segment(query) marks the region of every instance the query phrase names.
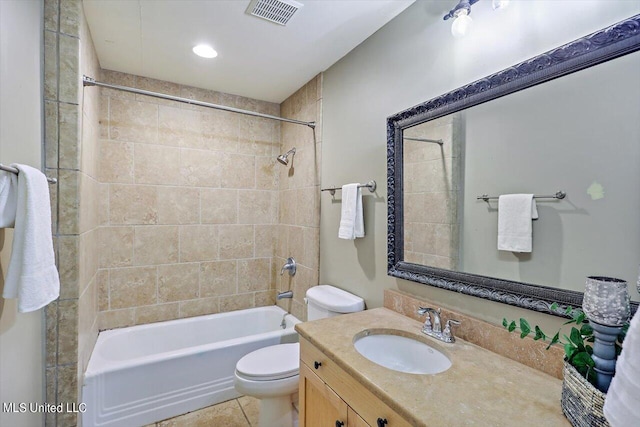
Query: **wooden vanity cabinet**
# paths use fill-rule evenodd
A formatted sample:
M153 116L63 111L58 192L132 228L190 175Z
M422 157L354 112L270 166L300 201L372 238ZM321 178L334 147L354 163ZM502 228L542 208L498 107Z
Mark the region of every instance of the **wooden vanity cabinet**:
M409 423L402 418L346 372L305 339L300 337L300 348L301 354L299 396L299 427L410 427Z

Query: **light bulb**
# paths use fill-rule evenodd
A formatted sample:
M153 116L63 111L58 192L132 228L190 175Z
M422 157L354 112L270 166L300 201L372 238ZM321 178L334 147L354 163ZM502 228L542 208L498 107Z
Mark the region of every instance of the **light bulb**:
M468 14L467 10L461 9L457 14L453 22L451 29L452 35L457 38L464 37L462 36L466 35L473 21Z
M494 10L503 9L507 7L510 3L510 0L492 0L492 6Z
M192 49L195 54L201 57L206 58L214 58L219 54L210 46L201 44L196 46Z

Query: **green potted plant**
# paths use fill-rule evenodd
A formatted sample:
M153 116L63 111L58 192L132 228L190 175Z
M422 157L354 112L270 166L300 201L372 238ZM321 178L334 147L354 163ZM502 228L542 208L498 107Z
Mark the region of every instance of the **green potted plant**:
M595 376L592 344L595 339L593 330L585 314L581 309L569 307L563 313L571 318L565 325L574 324L571 329L569 335L561 334L560 330L552 336L546 335L537 324L533 329L526 319L520 317L519 322L503 319L503 325L510 333L519 330L521 339L533 334L533 340L549 341L547 350L554 345L563 345L565 354L564 377L561 402L563 411L573 426L585 427L590 426L609 426L602 412L605 395L595 387ZM629 326L627 321L619 335L616 344L616 355L620 354L621 346ZM558 305L554 303L550 308L554 311L558 311Z

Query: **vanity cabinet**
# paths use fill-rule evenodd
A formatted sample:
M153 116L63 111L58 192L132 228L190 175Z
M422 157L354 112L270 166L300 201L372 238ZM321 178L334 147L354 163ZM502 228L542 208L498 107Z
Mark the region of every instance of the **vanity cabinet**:
M299 427L368 427L410 427L410 424L389 407L381 401L348 373L338 366L321 351L304 338L300 337L301 361L300 365L299 408Z

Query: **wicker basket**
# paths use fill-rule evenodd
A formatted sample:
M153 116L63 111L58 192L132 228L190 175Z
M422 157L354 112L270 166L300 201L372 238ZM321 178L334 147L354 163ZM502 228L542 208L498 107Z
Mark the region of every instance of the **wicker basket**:
M603 408L606 395L597 389L591 384L572 366L565 361L563 371L564 379L562 389L561 405L563 412L570 422L575 427L611 427L603 415Z

